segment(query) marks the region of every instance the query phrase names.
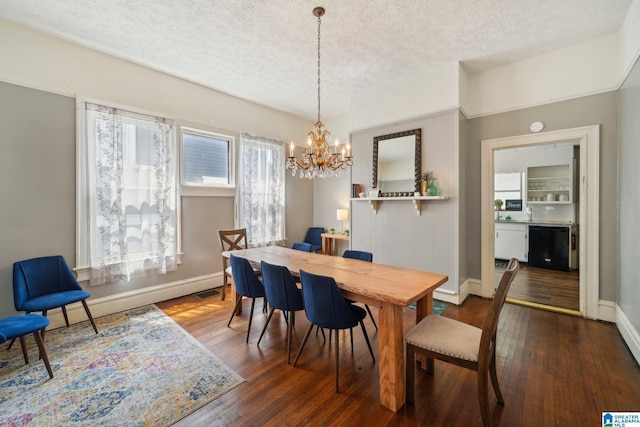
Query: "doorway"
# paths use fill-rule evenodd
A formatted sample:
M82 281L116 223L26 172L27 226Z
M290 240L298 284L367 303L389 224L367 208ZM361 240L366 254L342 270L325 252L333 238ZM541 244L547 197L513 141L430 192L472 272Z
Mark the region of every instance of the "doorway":
M495 273L494 212L494 151L510 147L530 147L548 144L578 141L580 148L580 166L578 176L580 183L579 206L579 221L582 237L579 241L579 263L580 267L579 284L579 312L584 316L590 318L598 318L599 232L599 125L586 127L539 133L481 141L481 255L482 275L481 292L483 297L491 297Z
M495 259L494 289L498 284L504 271L504 266L512 256L520 260L520 270L512 284L507 298L509 302L568 314L581 316L579 301L579 269L576 245L571 244L572 236L578 237L580 229L578 222L579 184L577 177L579 169L579 143L575 141L522 147L508 147L494 150L494 196L496 204L494 255ZM499 206L498 200L504 203Z

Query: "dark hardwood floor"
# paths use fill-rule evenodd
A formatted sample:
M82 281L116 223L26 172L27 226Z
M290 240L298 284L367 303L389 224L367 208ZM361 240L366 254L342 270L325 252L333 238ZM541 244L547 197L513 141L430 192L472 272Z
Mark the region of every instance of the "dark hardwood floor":
M261 309L261 302L257 302L249 344L245 343L249 302L245 301L242 315L234 319L230 328L225 327L232 309L230 300L223 301L217 296L201 300L192 295L156 304L164 311L244 378L246 382L179 422L176 426L264 426L325 426L329 425L364 426L481 426L474 372L435 361L435 376L428 376L421 370L416 377L416 404L394 413L379 404L378 365L372 362L361 332L354 329L355 350L351 352L348 333L340 335L340 394L334 393L334 364L333 345L312 333L296 368L286 364L286 328L282 314L275 314L259 348L256 343L266 318ZM490 403L495 426L601 426L601 411L640 411L640 370L614 325L506 303L500 319L497 352L497 370L505 405L498 405L491 391ZM450 305L442 315L480 326L490 301L477 297L470 297L459 307ZM292 348L296 351L309 324L301 311L297 317ZM377 358L378 336L368 316L365 321ZM404 309L405 330L415 325L413 310Z
M573 271L569 272L530 267L523 263L511 286L508 295L509 299L530 303L545 305L551 308L557 308L574 311L578 315L579 307L579 271ZM504 268L496 267L494 271L494 286L497 286L504 271Z

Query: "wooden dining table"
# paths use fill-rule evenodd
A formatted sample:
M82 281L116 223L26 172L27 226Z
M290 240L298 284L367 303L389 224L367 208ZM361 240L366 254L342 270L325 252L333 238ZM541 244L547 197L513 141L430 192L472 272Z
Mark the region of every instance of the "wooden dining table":
M433 291L448 280L447 275L385 265L358 260L299 251L279 246L269 246L224 252L223 256L228 257L230 253L247 259L253 263L267 262L271 264L286 266L295 276L302 270L312 273L333 277L346 298L373 306L378 307L379 375L380 403L395 412L405 404L403 307L416 303L416 323L432 312ZM232 296L236 291L232 286Z

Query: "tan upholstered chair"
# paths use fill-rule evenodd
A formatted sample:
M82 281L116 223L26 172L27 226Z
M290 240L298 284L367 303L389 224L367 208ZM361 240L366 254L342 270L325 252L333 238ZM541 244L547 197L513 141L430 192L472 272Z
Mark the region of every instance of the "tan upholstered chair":
M243 249L247 249L247 233L245 228L240 229L218 230L220 244L221 246L222 252ZM229 285L229 278L232 278L232 271L229 260L223 256L222 259L224 275L223 276L223 286L221 299L225 300L227 286Z
M519 268L519 262L514 258L509 263L502 277L488 313L481 329L453 319L435 315L430 315L421 320L405 337L406 349L406 396L407 404L414 404L414 371L416 363L415 358L416 353L427 357L427 372L433 375L434 359L440 360L473 370L478 372L477 383L478 397L482 419L484 426L492 426L488 400L488 378L489 374L498 403L505 404L498 384L495 361L496 338L499 315L503 306L510 286Z

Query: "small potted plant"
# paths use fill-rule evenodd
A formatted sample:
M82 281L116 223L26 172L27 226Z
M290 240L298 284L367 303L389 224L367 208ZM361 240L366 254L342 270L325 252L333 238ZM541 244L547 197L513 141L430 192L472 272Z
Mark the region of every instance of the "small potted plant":
M500 199L496 199L494 200L495 208L497 211L501 210L503 203L504 202Z
M344 232L344 234L348 236L350 232L349 229L345 229Z
M334 234L335 232L335 228L330 228L329 231L329 233Z
M422 194L429 196L436 196L438 192L435 182L437 179L435 176L433 171L427 171L422 174Z

